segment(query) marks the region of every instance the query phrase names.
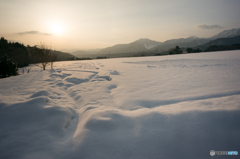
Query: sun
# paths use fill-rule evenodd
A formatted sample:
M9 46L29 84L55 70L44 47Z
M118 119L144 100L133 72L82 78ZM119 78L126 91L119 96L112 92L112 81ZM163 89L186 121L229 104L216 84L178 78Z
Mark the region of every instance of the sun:
M62 35L64 31L64 27L62 23L58 22L52 22L50 25L50 29L52 34L55 35Z

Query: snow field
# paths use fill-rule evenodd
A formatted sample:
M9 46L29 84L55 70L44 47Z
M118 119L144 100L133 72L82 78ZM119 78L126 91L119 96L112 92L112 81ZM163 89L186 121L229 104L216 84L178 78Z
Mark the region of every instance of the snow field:
M43 71L33 65L30 73L0 80L0 158L96 158L100 159L125 158L139 159L148 158L212 158L209 154L210 150L221 151L238 151L240 138L240 51L226 51L221 52L178 55L155 57L125 58L85 61L56 62L54 68Z

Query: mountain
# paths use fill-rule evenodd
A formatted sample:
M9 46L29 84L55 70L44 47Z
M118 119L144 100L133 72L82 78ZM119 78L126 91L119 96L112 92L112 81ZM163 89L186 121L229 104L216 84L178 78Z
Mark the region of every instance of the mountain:
M210 39L226 38L231 37L235 37L240 35L240 28L234 28L236 29L226 30L225 30L216 35L211 37Z
M126 53L141 52L145 52L161 44L161 42L155 41L146 38L142 38L138 40L128 44L122 44L114 45L114 46L103 49L102 49L98 52L101 54L106 54L110 53L111 54L122 53Z
M224 38L220 38L204 44L202 45L196 46L193 48L199 48L203 50L207 49L209 46L216 45L227 45L240 44L240 36L235 36L237 37Z
M118 44L113 46L98 50L81 50L70 53L78 57L85 57L96 58L97 56L112 57L123 57L139 55L143 54L146 55L154 55L154 54L166 51L177 46L186 48L187 47L193 47L200 46L204 44L209 45L206 43L208 43L213 40L221 38L227 38L234 37L240 35L240 28L236 29L225 30L216 35L213 36L209 38L201 38L194 36L193 36L186 38L172 39L162 42L160 42L152 40L146 38L142 38L131 43L127 44ZM220 42L221 40L217 42L223 44L225 43L225 41Z
M111 58L120 57L124 57L137 55L139 54L148 52L153 48L162 43L157 41L156 41L145 38L142 38L140 39L128 44L118 44L113 46L98 50L80 50L70 53L78 57L88 57L92 58L101 57L108 57L110 56Z
M194 40L198 40L201 38L194 36L190 36L192 37L185 38L173 39L165 41L164 42L160 44L160 46L163 45L173 44L180 43L186 43L190 42Z
M151 49L151 51L155 51L160 52L166 51L172 48L173 48L178 45L180 47L193 47L199 45L201 45L210 41L209 39L199 38L194 38L188 37L190 38L182 39L184 38L178 39L169 40L165 42L164 42L161 44Z

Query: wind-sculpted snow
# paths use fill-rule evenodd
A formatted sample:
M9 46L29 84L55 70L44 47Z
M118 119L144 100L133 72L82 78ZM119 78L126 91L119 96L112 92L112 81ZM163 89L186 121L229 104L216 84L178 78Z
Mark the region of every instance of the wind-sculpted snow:
M71 159L79 158L84 159L120 159L124 158L139 159L149 158L153 159L164 158L212 158L209 154L210 150L221 151L239 151L240 142L240 51L228 51L224 52L206 53L151 57L112 59L81 61L59 62L54 63L54 69L41 70L33 65L30 73L0 80L0 158L17 158L21 159L30 158L38 159L42 158Z

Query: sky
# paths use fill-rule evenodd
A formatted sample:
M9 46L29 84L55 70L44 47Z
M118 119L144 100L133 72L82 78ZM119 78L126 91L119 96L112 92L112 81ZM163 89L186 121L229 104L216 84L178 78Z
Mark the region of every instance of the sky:
M130 43L141 38L147 38L158 41L163 42L170 39L185 38L192 36L196 36L204 38L213 36L224 30L235 28L240 28L240 23L239 19L240 11L239 9L240 5L240 0L147 0L38 0L0 0L0 36L12 41L16 41L30 46L39 44L41 42L52 46L53 49L58 50L71 52L76 50L104 48L118 44Z

